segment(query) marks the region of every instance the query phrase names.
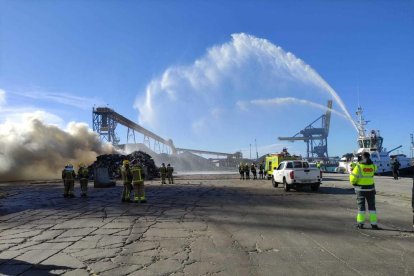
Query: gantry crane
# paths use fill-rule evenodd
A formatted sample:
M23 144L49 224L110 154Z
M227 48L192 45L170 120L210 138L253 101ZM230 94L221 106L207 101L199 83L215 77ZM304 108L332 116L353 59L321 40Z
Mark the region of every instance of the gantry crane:
M297 141L304 141L307 145L307 158L310 159L315 158L328 159L328 144L327 140L329 132L332 106L332 100L328 100L327 109L326 114L322 115L292 137L278 137L279 140L284 141L288 141L292 142ZM316 125L320 122L320 126Z

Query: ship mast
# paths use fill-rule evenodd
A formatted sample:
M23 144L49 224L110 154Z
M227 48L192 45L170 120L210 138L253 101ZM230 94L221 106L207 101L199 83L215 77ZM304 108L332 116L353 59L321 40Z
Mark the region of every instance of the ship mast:
M356 112L357 118L358 116L358 120L356 123L358 129L359 135L359 136L363 138L366 137L366 130L365 126L367 125L369 121L366 121L363 117L363 110L361 106L359 106Z

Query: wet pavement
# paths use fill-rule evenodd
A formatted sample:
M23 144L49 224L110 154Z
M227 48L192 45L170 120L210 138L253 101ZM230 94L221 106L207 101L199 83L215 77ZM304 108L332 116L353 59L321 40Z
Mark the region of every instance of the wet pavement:
M411 193L412 180L407 178L395 182L389 177L377 177L377 205L380 225L386 230L357 230L354 226L356 211L355 196L348 183L345 175L327 175L319 193L314 193L306 189L285 193L282 188L272 188L270 181L262 180L239 181L238 175L202 175L180 176L175 185L160 185L157 181L147 182L147 204L124 203L120 201L121 185L105 189L94 189L90 182L88 198L80 198L79 183L76 184L76 198L66 199L62 197L63 187L62 183L0 183L0 189L8 195L0 200L0 274L9 275L414 275L414 234L412 230Z

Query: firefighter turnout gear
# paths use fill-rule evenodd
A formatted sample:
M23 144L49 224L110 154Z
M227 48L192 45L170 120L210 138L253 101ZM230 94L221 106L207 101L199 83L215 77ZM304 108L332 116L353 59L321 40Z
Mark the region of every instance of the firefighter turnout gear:
M248 164L246 163L244 166L245 179L248 180L250 179L250 168Z
M82 197L86 197L87 196L88 184L89 175L89 171L84 164L80 164L80 166L78 172L78 177L80 182L81 194Z
M369 214L369 219L373 229L378 229L377 222L377 218L375 202L375 195L376 193L374 179L374 175L377 169L376 165L373 163L369 157L369 154L365 154L364 158L361 162L356 164L349 177L351 183L354 187L357 198L358 211L357 218L357 223L359 228L363 228L363 225L365 221L366 205L367 201Z
M162 165L160 169L161 184L166 184L166 178L167 172L167 168L166 168L164 163L162 163Z
M256 165L253 163L250 168L253 175L253 179L257 179L257 174Z
M173 177L174 168L169 164L168 164L166 169L167 173L166 175L168 179L168 183L170 184L174 184Z
M64 184L64 197L74 197L74 183L76 175L72 164L67 164L63 170L62 171L62 177Z
M264 166L262 162L259 166L259 179L264 179Z
M144 181L144 177L142 167L135 162L131 166L130 170L132 174L132 184L134 188L134 201L137 203L141 202L142 203L146 202L145 193Z
M240 162L239 168L240 180L244 180L245 179L244 172L244 165L241 163Z
M128 202L130 201L131 185L133 176L129 165L129 160L128 162L124 162L128 160L126 160L123 162L123 166L121 168L121 174L123 183L122 202L126 201Z

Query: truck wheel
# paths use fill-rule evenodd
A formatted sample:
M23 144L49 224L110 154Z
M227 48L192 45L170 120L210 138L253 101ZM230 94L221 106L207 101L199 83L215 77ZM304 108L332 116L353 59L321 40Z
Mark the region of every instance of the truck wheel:
M316 183L311 185L311 190L315 192L317 192L319 190L320 184L321 183Z
M275 181L273 175L272 177L272 185L275 189L276 188L278 187L278 183Z
M285 178L283 178L283 186L285 191L288 192L290 191L290 185L288 185Z

